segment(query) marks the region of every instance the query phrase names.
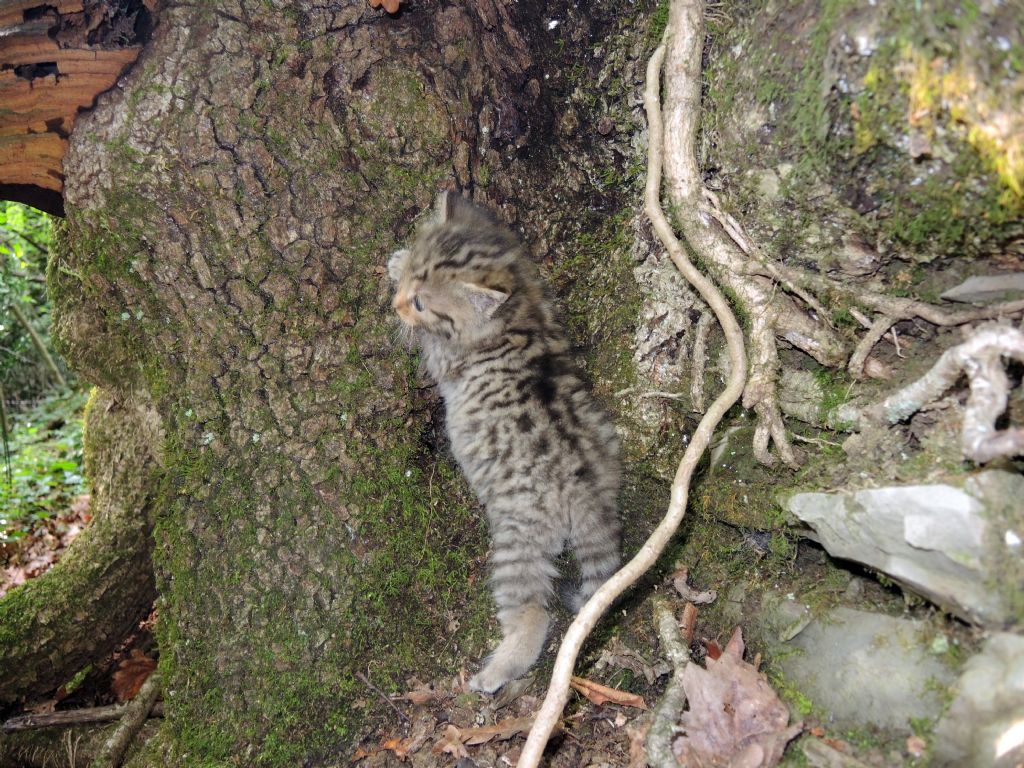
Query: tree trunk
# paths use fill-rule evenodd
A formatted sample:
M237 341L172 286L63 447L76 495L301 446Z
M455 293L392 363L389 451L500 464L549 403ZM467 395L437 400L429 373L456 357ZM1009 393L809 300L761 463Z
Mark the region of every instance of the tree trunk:
M90 505L92 521L53 568L0 599L0 706L6 707L23 699L41 699L89 664L107 657L152 608L155 592L151 560L153 511L155 415L145 404L122 400L104 391L96 391L87 408L85 442L86 466L92 494Z
M353 675L357 671L382 688L451 670L485 652L491 626L483 563L486 533L460 476L439 448L436 400L421 390L413 361L395 342L384 263L440 189L459 185L533 233L537 255L547 256L574 240L624 286L598 298L583 260L559 273L567 295L604 311L598 322L579 312L577 335L614 337L592 368L603 391L630 384L629 350L638 294L631 282L626 218L618 213L625 192L588 183L589 176L623 172L636 116L624 104L605 115L607 126L596 130L602 104L590 94L584 111L552 103L607 65L582 45L559 51L547 19L571 17L576 40L595 45L618 28L626 43L617 65L637 77L646 17L616 19L619 2L582 13L502 0L451 6L421 3L393 17L364 6L243 2L168 7L134 70L77 125L66 160L67 239L50 268L56 327L65 357L90 381L149 393L166 432L155 551L160 613L159 633L169 751L190 763L239 759L250 765L320 764L346 751L361 716L380 703ZM593 142L600 162L573 161L580 144Z

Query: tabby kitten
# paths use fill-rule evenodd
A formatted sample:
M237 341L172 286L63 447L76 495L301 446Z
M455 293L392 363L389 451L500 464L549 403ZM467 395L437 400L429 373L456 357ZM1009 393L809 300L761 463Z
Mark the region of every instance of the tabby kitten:
M448 432L453 453L485 509L492 539L491 584L504 637L469 684L472 689L490 693L523 674L539 658L550 622L546 606L558 574L554 560L567 542L575 552L582 583L565 601L576 611L619 565L620 526L615 508L620 476L617 438L612 422L595 402L570 359L568 342L533 264L526 259L516 238L486 213L452 192L439 196L435 218L421 229L411 249L395 252L388 264L389 274L397 285L393 307L420 344L424 368L438 383L446 407Z

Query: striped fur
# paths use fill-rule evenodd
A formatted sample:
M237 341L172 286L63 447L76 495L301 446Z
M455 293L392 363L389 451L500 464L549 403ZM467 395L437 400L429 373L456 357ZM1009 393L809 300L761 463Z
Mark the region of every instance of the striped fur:
M491 693L529 669L541 652L549 625L547 606L558 573L553 560L567 543L574 552L582 580L567 602L575 612L619 565L620 528L616 510L620 473L616 432L610 418L598 407L570 359L568 342L533 264L526 259L516 238L484 212L452 192L439 197L437 216L421 230L411 250L395 253L388 269L397 286L393 306L419 343L425 368L438 383L446 405L448 431L454 455L486 510L492 541L491 584L504 637L470 684L473 689Z

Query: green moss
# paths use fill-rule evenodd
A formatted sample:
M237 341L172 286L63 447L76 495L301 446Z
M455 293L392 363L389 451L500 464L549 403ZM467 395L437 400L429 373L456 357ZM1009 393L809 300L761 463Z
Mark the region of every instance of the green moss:
M647 37L649 48L656 47L661 40L668 23L669 7L667 0L660 0L650 15Z
M587 351L584 361L591 376L603 392L614 391L631 385L635 378L632 356L632 337L640 310L642 298L633 276L631 259L632 231L628 212L610 217L596 217L581 223L579 230L571 236L566 247L566 256L557 260L551 267L550 279L563 303L570 335L577 344Z
M803 719L814 715L819 716L823 714L820 708L816 707L812 700L798 689L796 685L778 671L771 670L768 676L773 688L788 705Z

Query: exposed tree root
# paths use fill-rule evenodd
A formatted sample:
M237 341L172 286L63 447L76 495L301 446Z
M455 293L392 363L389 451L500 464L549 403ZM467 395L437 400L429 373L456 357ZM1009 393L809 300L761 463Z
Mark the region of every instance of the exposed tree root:
M644 101L650 131L647 181L645 191L645 211L681 274L695 287L714 312L724 330L731 363L729 378L725 389L708 409L694 433L679 465L671 489L671 501L665 517L634 558L608 580L582 608L568 629L560 647L546 696L532 728L518 764L519 768L536 768L551 733L558 722L568 697L571 676L580 648L599 618L612 602L653 565L678 527L685 513L692 473L707 447L720 420L741 395L747 378L747 363L742 330L721 293L712 282L692 265L669 224L660 205L661 170L664 143L659 90L659 74L669 48L666 72L668 104L678 100L699 104L701 82L700 69L704 35L702 0L673 0L664 41L652 56L648 65ZM691 144L689 162L697 167ZM680 81L685 82L686 90L679 90ZM691 240L691 231L686 231L687 240Z
M974 330L966 341L947 350L924 376L876 404L862 409L843 408L837 413L840 419L859 426L871 421L894 424L904 420L941 397L963 374L967 376L970 392L963 414L961 441L963 456L981 464L998 457L1024 454L1024 428L997 430L994 423L1007 407L1010 384L1001 357L1009 357L1024 363L1024 332L1008 325L989 324Z
M104 744L100 752L92 762L89 768L119 768L129 747L148 717L161 691L161 681L159 672L154 672L146 680L133 700L125 706L121 722Z
M701 104L701 60L704 38L704 0L672 0L664 40L649 60L644 98L650 131L645 210L675 265L713 310L724 331L731 361L728 384L703 417L676 471L667 515L634 558L597 590L570 625L561 644L547 692L519 761L518 768L536 768L567 701L573 667L582 644L606 608L655 562L684 516L692 473L722 416L742 394L744 407L754 409L758 419L753 441L754 456L765 465L776 461L768 447L774 442L776 454L787 466L797 467L803 457L791 444L784 425L777 390L781 369L777 345L780 338L829 368L847 366L854 376L887 377L889 370L869 353L899 319L921 318L937 325L952 326L1024 311L1024 300L952 313L924 302L860 290L808 271L774 263L718 204L716 196L704 187L696 159L695 147ZM1005 408L1008 383L999 358L1005 354L1024 361L1024 333L999 326L985 330L961 346L949 351L925 378L871 409L844 414L853 423L881 412L892 423L906 417L953 384L961 371L968 372L972 392L964 422L964 452L979 461L1024 450L1024 430L994 431L994 420ZM687 242L746 317L750 359L749 371L743 333L714 282L693 267L666 219L660 205L661 167L665 167L666 191ZM837 297L859 316L868 333L852 352L831 326L825 304L834 304ZM648 741L649 756L659 765L671 756L671 732L666 737L657 717ZM659 95L659 72L665 63L665 107L663 120ZM664 707L676 712L686 698L679 690ZM703 378L703 357L693 364L694 379ZM693 383L693 402L702 400L702 386ZM858 311L858 307L880 314L872 321Z

